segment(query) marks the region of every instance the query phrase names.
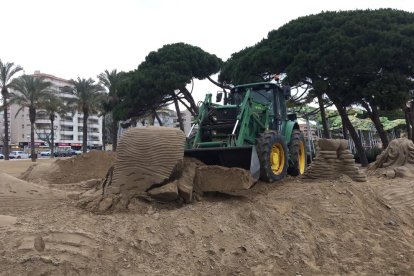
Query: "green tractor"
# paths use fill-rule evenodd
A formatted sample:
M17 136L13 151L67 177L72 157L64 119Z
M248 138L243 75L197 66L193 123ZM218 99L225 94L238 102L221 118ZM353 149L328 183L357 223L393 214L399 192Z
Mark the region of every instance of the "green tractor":
M294 176L303 174L305 170L307 157L304 137L297 122L296 114L287 114L286 100L290 95L290 87L281 87L275 83L269 82L265 82L235 86L229 93L224 93L224 106L212 102L212 94L207 94L204 101L199 108L199 112L187 137L185 156L194 157L209 165L218 165L228 167L239 167L249 170L254 180L260 179L269 182L279 181L285 177L287 173ZM223 92L218 92L216 102L222 102Z

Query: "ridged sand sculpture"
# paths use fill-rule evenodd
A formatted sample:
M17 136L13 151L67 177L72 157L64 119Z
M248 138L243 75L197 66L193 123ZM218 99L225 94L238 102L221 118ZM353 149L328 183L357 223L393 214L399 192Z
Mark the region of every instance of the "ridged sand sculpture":
M338 177L338 175L343 174L349 176L352 180L362 182L368 181L367 180L366 174L359 170L355 162L354 156L350 150L348 150L348 144L347 140L341 139L320 139L318 142L318 150L315 158L304 174L304 178L317 179L324 178L333 179Z

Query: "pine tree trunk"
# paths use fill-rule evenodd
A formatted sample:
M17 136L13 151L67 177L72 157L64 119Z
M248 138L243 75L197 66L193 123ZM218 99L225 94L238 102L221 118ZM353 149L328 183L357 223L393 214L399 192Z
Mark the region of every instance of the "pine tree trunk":
M409 119L411 126L411 139L414 143L414 100L412 100L411 103L411 105L408 113Z
M347 129L344 122L343 121L342 119L342 125L343 139L349 140L347 139L349 139Z
M174 97L174 102L177 114L178 121L179 123L180 128L184 133L184 126L182 120L182 118L179 106L178 101L175 95Z
M186 88L181 89L181 91L184 95L185 99L187 100L190 105L190 108L193 110L189 111L193 114L198 114L198 109L197 105L194 100L194 99L191 94Z
M153 112L155 117L157 120L159 124L159 126L163 126L163 124L159 116L155 110Z
M346 112L346 108L334 102L341 117L343 125L346 128L343 130L348 130L350 135L354 142L362 167L367 167L368 165L368 161L363 147L360 139Z
M380 121L379 114L376 106L375 105L371 105L371 111L372 109L371 115L370 117L378 133L382 143L382 148L384 149L388 147L389 141L387 135L381 122Z
M408 108L404 109L404 110L406 125L407 138L411 140L412 139L411 132L411 124L410 120L409 109Z
M323 137L327 139L331 139L331 137L327 120L326 116L326 112L323 100L322 94L318 94L317 98L318 100L321 116L322 125L323 129Z

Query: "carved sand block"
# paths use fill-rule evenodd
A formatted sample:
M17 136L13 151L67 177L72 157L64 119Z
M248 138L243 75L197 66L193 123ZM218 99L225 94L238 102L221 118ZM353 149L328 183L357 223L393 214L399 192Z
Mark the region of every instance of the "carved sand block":
M114 167L112 182L112 187L119 187L120 194L132 190L144 192L152 186L163 182L169 179L177 165L183 160L185 137L182 131L173 128L159 127L146 127L144 128L133 128L126 131L122 136L119 142L117 150L118 150L117 160Z
M305 178L336 178L340 174L345 174L355 181L367 181L366 176L358 168L355 163L354 157L351 151L348 150L348 144L347 140L341 139L333 140L335 139L319 139L318 144L319 150L314 161L307 170L304 175Z

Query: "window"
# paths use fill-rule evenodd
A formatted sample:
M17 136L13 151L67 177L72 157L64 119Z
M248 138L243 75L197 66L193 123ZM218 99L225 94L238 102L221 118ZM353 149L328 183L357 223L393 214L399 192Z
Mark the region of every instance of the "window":
M26 135L22 134L22 139L26 138L24 136Z
M22 124L22 129L24 129L24 124Z

